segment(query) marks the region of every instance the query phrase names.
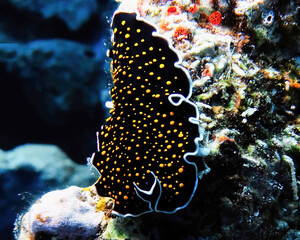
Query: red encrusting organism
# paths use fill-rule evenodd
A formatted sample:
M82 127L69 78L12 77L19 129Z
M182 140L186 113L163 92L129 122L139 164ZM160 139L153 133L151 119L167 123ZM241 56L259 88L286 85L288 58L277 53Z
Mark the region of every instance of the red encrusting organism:
M192 4L188 9L189 12L194 13L198 10L198 8L196 4Z
M173 14L177 15L180 14L180 11L178 7L174 6L169 6L171 7L168 7L167 11L168 15Z
M208 69L206 69L203 71L203 75L206 76L211 77L212 75L210 69L206 68Z
M188 29L185 28L181 26L179 26L175 29L174 36L176 39L177 37L177 40L187 39L188 37L189 32Z
M222 16L220 12L218 11L216 11L212 13L209 17L209 21L214 25L219 25L222 21Z

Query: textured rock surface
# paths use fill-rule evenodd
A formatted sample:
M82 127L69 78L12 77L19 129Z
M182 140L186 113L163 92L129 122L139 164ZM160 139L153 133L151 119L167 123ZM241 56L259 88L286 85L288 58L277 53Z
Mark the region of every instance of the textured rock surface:
M68 156L57 147L53 145L33 144L25 144L7 152L0 150L0 179L1 183L0 192L0 206L1 214L0 218L1 224L0 230L3 235L11 236L13 225L17 212L22 212L28 203L38 195L43 192L57 188L71 185L84 186L88 186L93 183L96 179L91 173L86 165L80 165L76 164L69 159Z
M18 240L37 239L75 239L96 240L112 239L116 240L133 239L140 239L138 240L148 239L139 230L136 225L130 218L124 219L112 218L111 211L114 205L113 199L105 197L99 197L94 186L87 188L81 188L72 186L65 189L54 191L47 193L37 200L24 215L20 216L16 224L16 237Z
M48 235L57 236L59 240L67 238L70 239L94 239L96 234L103 229L107 223L104 211L96 211L96 207L101 198L96 194L78 187L72 186L66 189L54 191L45 194L32 205L29 210L20 220L20 234L18 238L19 240L23 240L35 238L43 238Z

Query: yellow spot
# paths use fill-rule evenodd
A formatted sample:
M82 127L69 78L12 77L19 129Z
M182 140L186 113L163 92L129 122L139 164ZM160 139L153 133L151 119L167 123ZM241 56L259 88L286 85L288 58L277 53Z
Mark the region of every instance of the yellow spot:
M126 23L126 21L124 20L120 23L124 26Z
M167 58L163 57L162 56L162 60L165 60Z
M151 91L152 90L148 89L147 88L146 93L150 93Z
M168 187L171 188L173 187L171 183Z
M125 75L126 75L126 71L123 71L122 74Z
M170 125L174 125L175 123L175 121L170 121Z
M164 64L160 64L159 66L160 68L164 68L166 66Z
M153 97L158 98L160 97L160 94L157 94Z
M158 166L162 168L163 166L164 168L164 163L163 165L162 163Z
M157 77L157 80L161 80L161 77Z
M166 83L167 85L171 85L171 81L167 81Z
M127 31L130 31L130 27L129 28L128 26Z
M117 33L118 29L117 31L117 28L114 28L114 31L112 32Z
M152 51L153 51L153 47L150 47L149 50Z
M167 184L165 183L164 182L163 187L167 187Z
M134 175L138 177L139 175L139 173L137 173Z
M122 195L122 192L121 191L117 194Z
M180 132L178 136L179 137L183 137L184 136L182 132Z
M171 145L167 145L167 149L171 149L172 146Z
M173 153L172 158L176 158L176 154L174 154Z
M154 72L150 72L149 74L150 76L154 75Z
M165 114L163 114L162 117L164 118L168 115Z
M129 89L129 91L127 91L127 94L131 94L132 93Z
M140 160L140 157L136 157L136 160Z
M129 64L132 64L133 62L133 60L131 60L130 59Z
M138 45L138 43L136 43L133 45L137 47Z
M116 168L116 171L119 172L120 170L120 168Z
M163 133L162 135L161 133L157 136L161 138L162 136L163 138Z
M123 198L125 199L123 200L128 200L128 196L125 195Z
M179 168L178 172L181 173L183 172L183 168Z
M181 183L180 182L179 187L183 187L184 185L185 184Z
M141 29L137 29L136 32L139 33L141 32Z
M128 189L130 188L129 185L126 185L125 188Z
M179 148L183 146L182 142L181 144L180 142L178 145Z
M141 42L145 42L145 39L141 39Z
M106 154L106 151L102 151L101 154L104 155Z
M146 52L144 51L143 50L142 55L146 55Z

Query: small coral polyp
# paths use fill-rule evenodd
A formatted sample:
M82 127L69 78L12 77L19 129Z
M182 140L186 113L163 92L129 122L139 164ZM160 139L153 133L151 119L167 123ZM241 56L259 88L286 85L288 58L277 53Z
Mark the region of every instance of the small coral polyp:
M209 150L200 147L200 141L202 137L199 132L199 115L196 105L189 100L191 96L191 80L187 71L182 67L178 65L180 58L167 40L157 34L157 29L143 19L135 12L115 12L112 24L113 34L113 43L108 55L112 58L111 65L111 71L114 85L110 91L114 107L110 112L110 116L98 135L98 151L92 156L92 164L100 171L101 176L95 185L99 195L111 197L115 200L114 213L125 216L135 216L152 211L172 213L186 206L192 198L197 187L198 179L207 169L201 158L197 157L207 154Z
M213 25L217 25L221 24L222 20L222 16L220 12L217 11L210 14L212 15L209 16L209 20Z

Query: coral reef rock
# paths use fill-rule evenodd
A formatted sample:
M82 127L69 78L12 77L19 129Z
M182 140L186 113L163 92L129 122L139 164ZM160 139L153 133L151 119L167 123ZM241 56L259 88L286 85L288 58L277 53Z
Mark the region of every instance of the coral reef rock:
M111 213L114 206L113 198L99 197L94 187L82 188L72 186L62 190L54 191L47 193L37 200L24 215L20 216L16 224L16 239L20 240L35 239L68 239L72 240L78 239L95 240L113 239L117 240L134 239L146 239L129 219L118 219L112 218Z
M95 177L90 173L88 167L84 165L79 165L71 161L66 154L57 147L53 145L39 144L26 144L9 151L4 151L0 150L0 180L2 183L0 189L0 199L1 203L0 207L1 213L0 220L2 224L0 230L3 234L9 236L9 232L11 232L13 223L16 216L16 211L22 211L25 206L34 198L36 194L40 194L43 191L48 191L58 187L73 185L83 186L87 186L91 184L95 181Z
M44 195L32 205L28 212L23 216L21 218L20 223L20 231L18 239L20 240L31 239L42 239L45 237L50 235L55 236L59 239L79 239L95 239L93 238L107 223L104 212L96 210L97 203L101 200L99 196L89 191L75 186L72 186L66 189L54 191L48 193Z

